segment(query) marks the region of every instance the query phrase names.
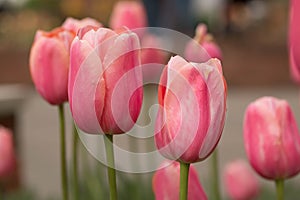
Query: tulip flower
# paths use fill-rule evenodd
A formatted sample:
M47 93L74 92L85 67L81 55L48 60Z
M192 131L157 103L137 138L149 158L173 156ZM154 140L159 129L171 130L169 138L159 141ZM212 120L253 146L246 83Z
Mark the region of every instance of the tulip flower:
M112 12L111 17L110 15L109 27L115 30L124 26L134 31L136 31L134 29L142 28L147 26L147 18L145 9L143 3L139 1L120 1L115 4L115 5ZM136 33L140 36L143 35L143 31L139 29Z
M213 39L212 35L207 33L207 28L205 24L199 24L196 29L195 31L195 35L194 39L187 43L184 54L186 59L191 62L196 62L200 63L202 62L206 62L211 58L217 58L221 60L222 58L222 53L219 47L213 40ZM212 172L212 182L211 180L213 192L212 190L213 198L216 200L220 200L219 183L218 185L219 180L218 165L218 155L217 148L212 155L212 168L211 166Z
M171 160L178 160L185 163L191 163L203 160L209 156L215 148L220 138L224 126L226 106L226 84L223 75L220 61L216 59L212 59L205 63L189 63L179 56L175 56L170 59L161 76L158 94L160 107L158 113L156 124L156 130L155 139L156 145L162 155Z
M264 97L255 101L248 106L245 113L244 126L244 139L246 152L249 160L252 166L259 174L265 178L275 180L277 188L277 193L278 199L283 199L283 183L284 179L294 176L300 172L300 137L296 121L289 105L285 100L280 100L273 97Z
M244 126L244 141L247 155L252 166L259 174L268 179L282 179L292 177L300 172L300 137L296 122L290 107L288 103L284 100L280 100L272 97L264 97L255 101L249 105L245 113Z
M44 99L50 104L58 106L60 121L61 160L63 195L64 200L68 200L67 172L66 166L65 143L65 129L64 114L63 103L68 100L68 84L69 62L69 52L71 43L75 36L75 34L71 31L65 30L62 26L49 32L41 31L37 31L30 53L30 70L33 81L37 90Z
M222 54L221 50L217 44L213 41L213 36L207 33L207 28L205 24L199 24L196 29L196 33L194 39L195 40L193 40L187 44L185 51L185 57L188 61L195 62L205 62L210 58L217 58L221 60L222 60Z
M300 37L299 39L300 31L299 21L300 19L300 2L297 0L291 0L290 3L290 14L289 35L289 52L290 66L290 70L293 80L299 84L300 84Z
M69 80L69 98L71 111L76 124L79 128L88 133L97 133L114 134L123 133L129 131L136 121L140 111L142 103L142 74L139 54L140 46L138 38L133 32L128 31L117 33L109 29L103 28L96 29L98 30L91 29L80 35L75 38L72 44L70 53L71 55Z
M80 28L84 28L86 26L102 27L102 24L96 20L91 18L84 18L80 20L69 17L65 21L62 25L63 28L67 30L72 31L76 34L77 32Z
M73 32L68 31L62 28L57 28L49 32L41 31L37 31L31 50L30 55L30 70L33 81L37 90L44 99L51 104L58 105L63 103L68 100L68 95L67 90L68 80L69 58L69 52L70 46L72 41L75 36Z
M142 104L143 93L142 86L142 72L140 60L140 47L139 40L136 34L128 30L117 32L104 28L98 28L86 27L79 30L77 35L72 44L71 49L69 81L69 99L71 111L75 122L80 129L88 133L94 134L99 133L105 134L104 140L107 154L108 171L110 190L110 199L117 199L115 171L114 169L113 148L112 144L113 140L113 134L119 134L129 131L135 123L139 115Z
M232 200L248 200L255 199L257 196L259 192L259 183L257 178L252 170L247 163L243 160L236 160L234 161L229 163L225 166L224 173L224 183L227 193Z
M180 184L180 200L186 200L187 196L189 163L201 161L208 157L214 150L221 136L224 127L226 106L226 83L222 73L222 67L219 59L212 59L205 63L190 63L179 56L176 56L171 58L161 75L158 92L158 99L160 107L158 112L155 129L155 143L161 154L165 157L172 160L176 160L180 162L180 170L181 177Z
M14 149L13 140L12 134L10 130L1 126L0 127L0 191L1 189L1 185L6 183L10 181L14 175L16 171L16 158Z
M178 162L174 162L166 161L162 164L162 168L155 172L152 183L155 196L155 200L178 200L179 198L178 194L179 192L180 170L180 166ZM190 167L189 176L188 199L191 200L206 200L207 198L205 193L198 178L198 175L196 169L192 166Z

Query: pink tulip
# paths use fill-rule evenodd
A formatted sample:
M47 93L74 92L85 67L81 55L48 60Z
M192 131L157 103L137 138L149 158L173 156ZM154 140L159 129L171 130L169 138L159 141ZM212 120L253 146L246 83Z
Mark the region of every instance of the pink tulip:
M134 31L133 29L142 28L147 26L147 18L145 9L143 4L139 1L120 1L115 4L115 5L111 14L109 24L110 28L114 29L114 30L122 27L125 26ZM136 33L140 36L144 33L142 32L144 31L140 30Z
M193 62L205 62L211 58L217 58L221 60L222 60L222 54L221 50L218 45L214 42L212 37L211 35L207 33L207 28L205 24L199 24L196 29L196 34L194 40L193 40L187 44L185 51L185 57L188 61Z
M176 56L171 58L168 64L163 71L161 76L158 94L160 107L158 113L156 124L156 130L155 139L156 145L162 155L171 160L178 160L182 162L189 163L201 161L208 157L212 152L216 146L220 138L224 126L226 106L226 86L221 67L220 61L216 59L212 59L205 63L189 63L179 56Z
M155 172L153 179L153 189L155 196L155 200L178 200L179 198L180 173L180 164L177 162L172 162L166 161L162 164L162 168ZM206 200L207 198L205 193L198 178L197 170L191 165L189 170L188 187L188 200Z
M167 56L167 53L163 51L163 48L161 43L158 37L154 35L149 34L145 34L147 35L144 35L141 41L142 48L141 55L141 62L143 69L143 77L144 81L154 82L157 83L161 74L163 68L164 68Z
M57 105L62 103L68 100L67 88L68 82L69 56L70 45L75 35L71 32L63 29L64 28L57 28L50 32L37 31L33 45L31 49L30 56L30 70L33 81L37 90L43 98L51 104Z
M290 7L290 16L289 37L289 48L290 68L291 74L295 82L299 83L300 85L300 36L299 38L300 32L300 28L299 24L300 18L300 1L298 0L291 0Z
M84 18L80 20L69 17L65 21L62 25L63 28L67 30L72 31L76 34L79 29L84 27L87 26L102 27L102 24L96 20L91 18Z
M12 134L11 131L1 126L0 127L0 185L4 184L12 179L16 170L16 159L14 150Z
M143 95L142 86L142 71L140 65L140 45L137 35L130 31L126 31L118 33L106 28L101 28L94 30L87 27L78 31L79 35L73 41L70 52L71 56L70 64L69 83L68 89L70 106L74 120L80 129L88 133L99 133L112 134L123 133L129 131L135 123L139 114L141 108Z
M253 168L262 176L268 179L282 179L291 177L299 173L300 169L300 138L296 122L290 107L288 103L284 100L280 100L272 97L264 97L255 101L249 105L245 113L244 126L244 139L247 156Z
M229 196L232 200L248 200L255 199L259 192L259 183L257 178L254 173L249 166L244 160L236 160L226 165L224 171L224 177L225 187L227 192Z

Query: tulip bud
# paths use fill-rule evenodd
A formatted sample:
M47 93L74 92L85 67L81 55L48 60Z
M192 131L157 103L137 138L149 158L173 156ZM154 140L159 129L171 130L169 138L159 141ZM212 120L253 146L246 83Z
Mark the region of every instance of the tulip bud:
M189 63L179 56L176 56L171 58L168 64L162 73L158 93L158 99L160 107L158 113L156 123L155 139L156 145L162 155L171 160L178 160L182 162L189 163L201 161L208 157L215 148L221 136L224 127L226 106L226 84L222 72L220 60L212 59L205 63Z
M152 185L156 200L178 200L179 198L180 173L180 164L177 162L172 162L166 161L162 164L162 168L156 171L153 177ZM205 193L198 178L197 170L191 165L190 167L188 181L188 200L206 200L207 198Z
M207 28L205 24L199 24L196 29L196 33L194 39L187 44L185 51L185 57L188 61L193 62L205 62L211 58L217 58L222 61L222 54L221 50L217 44L213 41L213 36L207 33Z
M0 127L0 185L9 182L13 177L16 170L16 159L14 149L13 140L11 131L1 126Z
M227 192L227 193L232 200L249 200L256 199L254 198L258 195L259 189L259 183L257 178L254 173L248 165L244 160L237 160L232 162L231 162L225 166L224 172L224 176L225 188Z
M289 35L289 50L290 68L291 76L293 77L294 81L300 84L300 36L299 38L300 32L300 28L299 24L300 16L300 1L298 0L291 0L290 3L290 14Z
M102 24L96 20L91 18L84 18L80 20L69 17L65 21L62 25L62 26L65 30L72 31L76 34L80 28L82 28L86 26L102 27Z
M247 156L253 168L262 176L266 178L275 180L289 178L299 173L300 169L300 138L297 125L289 104L284 100L280 100L273 97L263 97L251 103L246 109L244 121L244 140Z
M71 32L63 29L64 28L57 28L50 32L37 31L33 45L31 49L30 56L30 70L33 81L37 90L43 98L51 104L56 105L60 104L68 100L67 88L68 80L69 58L69 53L70 45L75 35Z
M97 133L114 134L127 132L133 127L138 117L141 108L143 95L142 86L142 71L140 65L140 45L137 35L131 31L127 31L118 33L106 28L92 29L86 31L86 27L84 31L79 30L78 32L82 33L75 38L72 44L70 52L70 63L69 84L68 89L70 106L75 122L80 129L88 133Z
M130 29L134 31L136 31L134 29L146 27L147 25L147 18L145 9L143 3L139 1L120 1L116 3L114 7L111 15L109 24L110 28L114 29L114 30L122 27L125 26ZM136 33L140 36L144 33L142 32L144 31L140 30Z

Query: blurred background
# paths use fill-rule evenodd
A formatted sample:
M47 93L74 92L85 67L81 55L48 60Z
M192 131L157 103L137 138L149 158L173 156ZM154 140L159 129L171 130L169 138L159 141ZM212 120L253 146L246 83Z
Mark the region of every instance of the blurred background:
M248 103L261 96L270 95L289 100L298 121L300 123L299 100L298 87L290 80L287 47L288 13L289 2L282 0L162 0L143 0L147 12L149 26L165 27L179 31L193 37L196 25L200 22L206 23L210 31L221 48L223 53L223 64L225 76L228 84L228 108L226 126L220 144L220 171L225 163L236 158L245 157L242 134L243 113ZM35 32L39 29L48 30L61 25L65 18L71 16L76 18L93 17L107 26L111 11L116 0L0 0L0 123L13 129L15 143L19 160L19 170L14 182L4 189L14 198L21 199L12 195L20 194L25 199L57 199L60 194L60 186L58 124L56 109L42 100L35 91L29 72L28 59ZM94 171L102 171L97 168L98 163L81 147L81 159L85 166L81 166L81 171L86 179L82 178L82 191L88 193L96 189L96 196L100 194L101 182L92 175ZM208 175L210 159L204 162L196 164L201 182L209 192L209 179ZM135 180L132 176L141 179L149 190L149 199L151 199L151 174L141 175L125 175L120 175L120 179L128 181ZM299 176L288 181L289 188L293 190L295 182L299 183ZM273 183L261 180L267 189L271 187ZM67 121L71 122L70 112L66 108L68 116ZM68 141L71 149L71 132ZM67 131L71 131L71 126L67 126ZM99 172L99 177L107 178ZM121 199L135 199L126 197ZM93 199L92 195L86 198Z

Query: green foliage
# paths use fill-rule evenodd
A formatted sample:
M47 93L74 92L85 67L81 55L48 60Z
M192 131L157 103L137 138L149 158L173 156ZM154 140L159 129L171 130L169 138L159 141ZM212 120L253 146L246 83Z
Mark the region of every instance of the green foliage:
M26 3L25 7L33 10L40 11L45 11L53 14L56 15L60 16L61 14L60 4L60 0L30 0Z
M152 190L151 181L152 183L152 174L130 174L119 172L117 172L117 179L118 193L119 199L124 200L141 200L139 199L148 200L153 200L154 196ZM106 167L100 163L96 163L99 165L92 170L85 170L84 174L84 178L80 182L80 199L99 200L97 199L105 200L109 199L109 192L107 180Z
M21 191L17 191L12 193L5 194L5 199L8 200L37 200L37 198L32 191L26 190L19 190Z

